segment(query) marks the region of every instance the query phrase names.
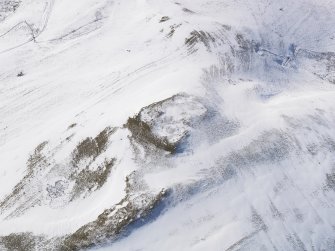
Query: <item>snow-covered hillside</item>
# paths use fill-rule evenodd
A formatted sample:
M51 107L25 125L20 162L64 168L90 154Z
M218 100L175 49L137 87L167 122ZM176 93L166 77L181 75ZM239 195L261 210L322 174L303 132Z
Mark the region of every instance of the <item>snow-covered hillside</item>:
M0 250L32 251L37 250L214 250L236 251L245 250L335 250L335 2L327 0L99 0L0 0Z

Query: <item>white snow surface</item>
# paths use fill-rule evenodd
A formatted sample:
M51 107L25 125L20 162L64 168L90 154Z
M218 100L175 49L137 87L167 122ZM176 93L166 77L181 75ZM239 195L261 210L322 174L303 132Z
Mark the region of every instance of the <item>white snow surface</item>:
M22 0L18 8L0 20L0 204L27 174L27 160L41 142L48 141L45 152L59 168L48 176L38 176L26 194L43 193L40 202L16 215L16 204L0 211L0 236L24 232L49 238L71 234L84 225L96 219L103 211L116 205L125 195L126 177L136 170L149 191L170 191L159 212L115 241L105 243L94 250L327 250L335 250L335 15L335 2L330 0L135 0ZM77 144L87 137L93 138L108 126L119 129L111 136L107 150L91 164L97 166L106 158L115 158L116 162L105 184L98 190L72 201L63 196L57 201L47 200L47 187L64 178L62 170L68 170L71 153ZM187 100L167 102L163 115L150 122L150 112L141 118L153 127L153 133L174 143L187 135L181 150L153 161L145 154L142 162L137 160L129 138L131 134L124 126L129 118L140 112L142 108L179 94ZM208 35L194 38L195 44L187 43L195 31L202 31ZM163 16L169 17L168 21L160 22ZM20 201L30 200L24 197Z

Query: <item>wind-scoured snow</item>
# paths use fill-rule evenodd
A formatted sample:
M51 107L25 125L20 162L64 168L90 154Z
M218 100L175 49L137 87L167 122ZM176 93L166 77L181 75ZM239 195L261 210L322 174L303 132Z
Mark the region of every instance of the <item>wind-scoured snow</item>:
M0 250L279 250L335 250L335 93L335 3L329 0L276 1L272 0L179 0L83 0L79 1L53 0L0 0Z

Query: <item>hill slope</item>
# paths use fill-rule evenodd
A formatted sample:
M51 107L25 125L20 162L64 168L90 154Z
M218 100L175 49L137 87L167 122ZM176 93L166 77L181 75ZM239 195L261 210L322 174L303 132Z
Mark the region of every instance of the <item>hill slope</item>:
M325 0L276 1L272 0L181 0L177 2L168 0L85 0L77 1L55 0L0 0L0 250L255 250L335 250L335 244L335 88L335 53L334 2Z

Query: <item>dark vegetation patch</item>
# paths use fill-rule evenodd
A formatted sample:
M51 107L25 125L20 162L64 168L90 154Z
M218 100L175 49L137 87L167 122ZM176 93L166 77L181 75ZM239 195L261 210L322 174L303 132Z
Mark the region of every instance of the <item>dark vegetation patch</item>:
M91 165L95 159L103 153L107 148L110 136L116 131L116 128L107 127L102 131L94 138L89 137L80 142L72 153L72 164L74 168L71 173L69 179L74 181L75 183L72 191L71 200L75 199L82 194L95 191L101 188L106 182L116 161L114 158L110 159L105 158L104 162L99 165L96 169L92 170ZM83 159L88 159L89 161L84 168L79 168L79 164Z
M185 45L187 45L190 51L195 51L194 48L196 44L201 43L206 47L208 51L211 51L211 43L213 43L216 41L214 37L209 33L204 31L197 31L195 30L191 32L189 37L185 39Z
M74 151L73 150L72 157L72 163L74 167L78 166L79 162L85 158L89 158L93 161L103 152L105 151L108 144L109 137L117 130L114 128L107 127L94 138L89 137L79 143Z
M71 141L72 137L73 139L74 134L69 135L71 136L66 137L65 141L66 140L67 141Z
M174 24L176 25L171 25L170 27L170 31L166 36L167 38L171 38L174 34L177 28L178 28L183 24L177 24L179 25Z
M159 150L163 150L172 154L182 153L187 140L190 136L191 131L204 117L204 115L207 111L200 101L185 94L178 94L171 97L142 108L138 114L133 117L129 118L124 127L128 128L131 133L131 141L135 142L144 147L145 153L148 153ZM169 112L169 109L178 109L178 105L180 113L174 114ZM193 106L197 112L193 114ZM187 112L191 112L192 116L188 116Z
M238 44L241 49L248 50L252 50L254 47L252 42L245 38L242 34L239 33L235 35L237 36L235 37Z
M248 39L243 33L237 33L233 39L230 39L232 31L232 27L230 26L221 24L219 28L215 31L210 33L202 31L193 31L190 36L185 40L185 44L187 44L191 52L195 51L195 44L201 43L210 51L214 48L218 48L223 47L223 49L218 51L220 63L212 67L210 74L215 74L215 81L231 81L232 74L236 72L249 72L255 63L255 52L259 51L260 44Z
M78 124L75 123L71 124L68 128L68 130L73 128L77 126L77 125Z
M196 13L195 12L187 8L183 8L182 10L187 13L192 14Z
M36 169L36 168L48 165L47 157L42 153L43 150L48 143L47 141L44 142L38 145L34 151L35 152L31 155L30 156L27 162L28 172L27 176L28 175L31 175Z
M112 208L106 210L101 214L100 214L96 220L83 226L74 233L64 238L60 247L59 250L64 251L73 251L85 249L93 247L97 245L115 240L119 237L122 232L126 231L128 226L139 219L147 216L165 196L164 190L156 194L140 193L136 195L131 192L132 188L127 178L127 186L126 190L128 195Z
M11 234L7 236L1 237L0 238L0 245L2 244L5 250L12 251L35 251L38 244L42 242L44 238L40 237L36 237L34 236L30 233L18 233L16 234Z
M327 188L331 189L335 191L335 172L333 172L326 175L326 182Z
M158 148L173 153L177 150L178 144L173 144L169 142L167 138L161 138L154 135L150 126L146 123L140 119L140 115L136 115L135 117L131 118L128 119L126 126L130 131L132 133L132 137L142 144L148 144L153 145Z
M75 184L73 189L73 193L72 197L74 198L86 191L92 192L93 191L100 189L106 182L111 172L113 166L114 166L116 159L111 159L113 160L105 160L103 164L98 167L97 170L91 170L88 168L86 168L82 170L77 174L76 175L72 175L72 179L75 180Z
M0 236L0 250L3 251L54 251L59 250L59 244L61 239L59 237L50 239L48 239L44 236L36 236L29 232L23 232L19 233L15 233L5 236Z
M165 16L164 16L160 19L159 23L160 21L160 23L165 22L171 19L169 18L171 17Z
M17 77L21 77L24 76L24 75L23 71L20 71L17 75Z

